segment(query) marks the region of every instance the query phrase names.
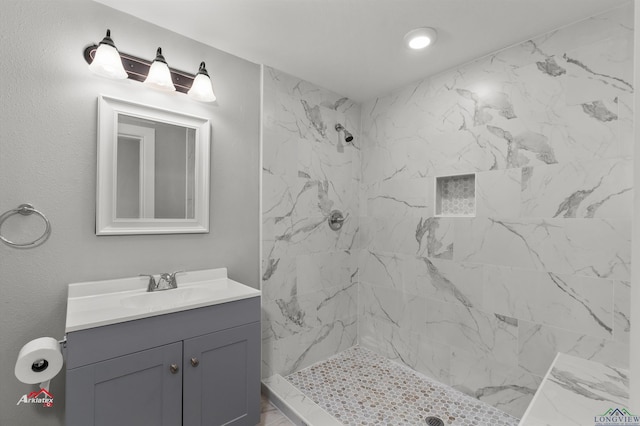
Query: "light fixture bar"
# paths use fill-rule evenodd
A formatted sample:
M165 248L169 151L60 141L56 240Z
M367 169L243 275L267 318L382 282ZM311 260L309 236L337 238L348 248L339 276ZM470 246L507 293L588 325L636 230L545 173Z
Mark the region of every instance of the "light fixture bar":
M124 68L127 74L129 79L144 82L148 74L151 65L153 61L149 61L135 56L120 52ZM173 83L177 92L187 93L191 87L196 76L186 72L174 69L169 67ZM93 61L98 45L93 44L87 47L84 51L84 59L90 65Z

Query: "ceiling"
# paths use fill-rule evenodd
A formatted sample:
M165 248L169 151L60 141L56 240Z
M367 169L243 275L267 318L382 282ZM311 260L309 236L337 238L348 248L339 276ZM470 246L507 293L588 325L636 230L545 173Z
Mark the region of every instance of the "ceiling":
M365 101L412 82L560 27L624 4L629 0L153 0L95 0L104 4L250 61L268 65L329 89L358 101ZM411 28L433 26L438 32L438 39L435 45L420 53L410 51L403 46L403 37Z

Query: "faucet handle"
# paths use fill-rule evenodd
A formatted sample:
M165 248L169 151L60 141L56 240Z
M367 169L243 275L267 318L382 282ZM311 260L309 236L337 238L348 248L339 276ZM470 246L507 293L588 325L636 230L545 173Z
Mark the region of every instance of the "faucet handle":
M171 273L163 273L160 275L161 279L162 280L166 282L171 288L177 288L177 285L176 274L184 272L185 271L179 270L181 271L175 271Z
M144 277L149 277L148 286L148 291L151 291L156 288L158 284L156 283L155 278L153 275L147 274L139 274L139 276Z
M184 273L186 271L182 270L178 270L180 271L175 271L170 274L171 278L172 276L174 280L175 278L175 276L180 273Z

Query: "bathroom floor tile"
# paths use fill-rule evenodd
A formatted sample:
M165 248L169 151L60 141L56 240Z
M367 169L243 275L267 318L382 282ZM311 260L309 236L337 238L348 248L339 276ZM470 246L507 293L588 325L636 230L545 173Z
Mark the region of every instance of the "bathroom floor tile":
M518 419L476 399L472 398L372 352L364 348L356 346L326 360L289 375L285 378L306 395L345 425L391 425L396 426L425 424L425 417L436 416L442 419L445 425L512 426L518 425Z
M259 426L294 426L294 424L271 403L265 395L261 395L261 416Z

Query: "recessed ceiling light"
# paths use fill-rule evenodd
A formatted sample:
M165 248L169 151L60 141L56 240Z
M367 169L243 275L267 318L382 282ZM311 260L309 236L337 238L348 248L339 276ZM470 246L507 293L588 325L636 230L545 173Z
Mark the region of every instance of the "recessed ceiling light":
M418 28L410 31L405 35L404 40L406 45L410 48L416 50L423 49L432 44L436 41L437 35L436 30L432 28L424 27L426 28Z

